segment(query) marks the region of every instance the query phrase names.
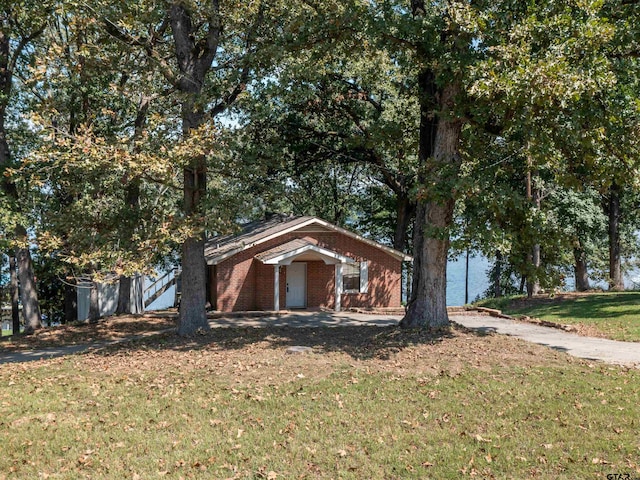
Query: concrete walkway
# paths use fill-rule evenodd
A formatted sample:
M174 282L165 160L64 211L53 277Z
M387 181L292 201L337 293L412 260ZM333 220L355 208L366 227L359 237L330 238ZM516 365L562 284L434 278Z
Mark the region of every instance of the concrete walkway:
M87 343L69 344L56 347L48 347L39 349L4 352L0 349L0 365L11 363L21 363L40 360L45 360L79 353L83 353L92 350L96 350L121 343L129 342L173 331L175 332L175 327L166 329L125 337L119 339L98 341Z
M547 346L580 358L640 367L640 343L624 342L581 336L556 329L507 319L481 315L450 315L452 321L481 333L495 333L509 335L527 341ZM245 316L221 317L210 319L211 328L274 327L315 327L368 326L390 326L397 325L402 316L360 314L348 312L315 312L301 311L259 316L249 315ZM141 338L141 335L129 338L88 344L70 345L33 351L11 352L0 352L0 365L7 363L22 362L59 357ZM153 332L143 336L153 336ZM164 333L170 330L155 333Z
M489 316L452 316L451 320L475 331L486 333L495 333L509 335L534 343L544 345L580 358L603 361L608 363L635 366L640 368L640 343L616 341L600 338L582 336L561 330L508 319Z
M29 350L6 352L0 351L0 365L11 363L22 363L40 360L45 360L78 353L82 353L91 349L101 348L108 346L109 342L99 342L101 343L81 344L63 345L59 347L50 347L34 350Z
M306 327L314 327L363 326L390 326L398 324L403 316L378 314L366 314L349 312L315 311L294 310L284 312L263 314L258 316L252 315L233 314L232 316L216 316L216 318L210 318L209 323L212 328L227 327L282 327L286 326L299 328Z

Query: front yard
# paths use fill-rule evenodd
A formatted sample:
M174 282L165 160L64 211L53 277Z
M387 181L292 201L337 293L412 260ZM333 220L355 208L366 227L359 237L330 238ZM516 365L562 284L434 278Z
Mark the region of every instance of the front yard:
M640 440L639 436L640 371L606 365L591 364L536 345L496 335L479 336L459 328L433 334L401 332L389 327L218 329L188 341L169 333L92 353L28 364L0 365L0 446L0 478L356 478L536 478L551 479L604 478L613 473L628 473L631 478L640 476ZM287 354L287 348L294 345L311 346L312 354Z

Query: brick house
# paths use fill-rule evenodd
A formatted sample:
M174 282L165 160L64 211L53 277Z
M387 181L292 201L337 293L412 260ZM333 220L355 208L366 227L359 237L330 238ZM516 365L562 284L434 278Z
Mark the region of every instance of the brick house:
M345 308L357 307L368 308L397 307L401 306L402 262L413 260L410 256L314 217L307 216L295 217L275 216L269 219L246 224L239 234L212 238L206 242L205 255L208 267L208 301L215 310L222 311L276 310L298 308L326 308L338 311Z

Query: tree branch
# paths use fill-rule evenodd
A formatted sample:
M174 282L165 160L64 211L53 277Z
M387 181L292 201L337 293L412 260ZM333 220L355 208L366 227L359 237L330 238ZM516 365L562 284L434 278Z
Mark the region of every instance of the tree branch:
M210 68L218 49L221 33L223 28L220 17L219 0L212 0L212 6L211 13L209 16L209 30L206 39L206 48L204 48L204 55L201 56L198 62L198 69L201 71L205 71Z
M239 80L235 87L228 92L226 96L211 109L210 115L214 117L223 112L232 104L236 101L237 97L246 89L246 84L249 80L250 68L250 62L247 61L247 58L250 54L256 31L264 19L264 4L261 2L256 20L251 26L247 33L245 43L244 66L242 69ZM213 1L217 4L217 0Z
M154 61L160 69L160 71L167 81L174 87L178 87L178 79L170 65L160 55L155 48L156 43L159 41L161 33L165 30L168 22L165 20L158 31L148 38L137 38L121 29L109 19L100 15L102 24L106 32L114 38L129 46L142 47L147 57ZM88 5L84 4L85 8L91 10L94 14L98 15L96 11Z
M383 109L382 104L374 99L373 98L370 93L359 85L337 74L332 74L331 77L340 82L344 84L352 90L364 96L364 99L374 107L378 113L382 113Z
M28 35L22 37L18 43L14 51L14 54L11 59L8 66L9 72L13 73L15 71L15 67L19 57L24 49L29 43L40 35L44 30L46 26L46 22L39 27Z

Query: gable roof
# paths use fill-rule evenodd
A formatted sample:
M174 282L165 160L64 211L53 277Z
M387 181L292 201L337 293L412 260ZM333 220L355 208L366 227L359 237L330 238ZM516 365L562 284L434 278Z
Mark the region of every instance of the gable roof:
M205 257L208 265L215 265L228 258L240 252L297 230L318 228L322 231L333 231L343 234L380 249L399 260L412 261L412 257L390 247L378 243L313 216L293 216L277 215L267 220L255 221L243 225L241 230L238 234L215 237L207 241L205 245Z
M263 263L277 265L288 265L296 258L303 254L308 253L315 254L316 258L323 260L326 264L345 263L354 264L355 260L328 249L319 246L314 243L304 239L295 239L258 254L255 257Z

